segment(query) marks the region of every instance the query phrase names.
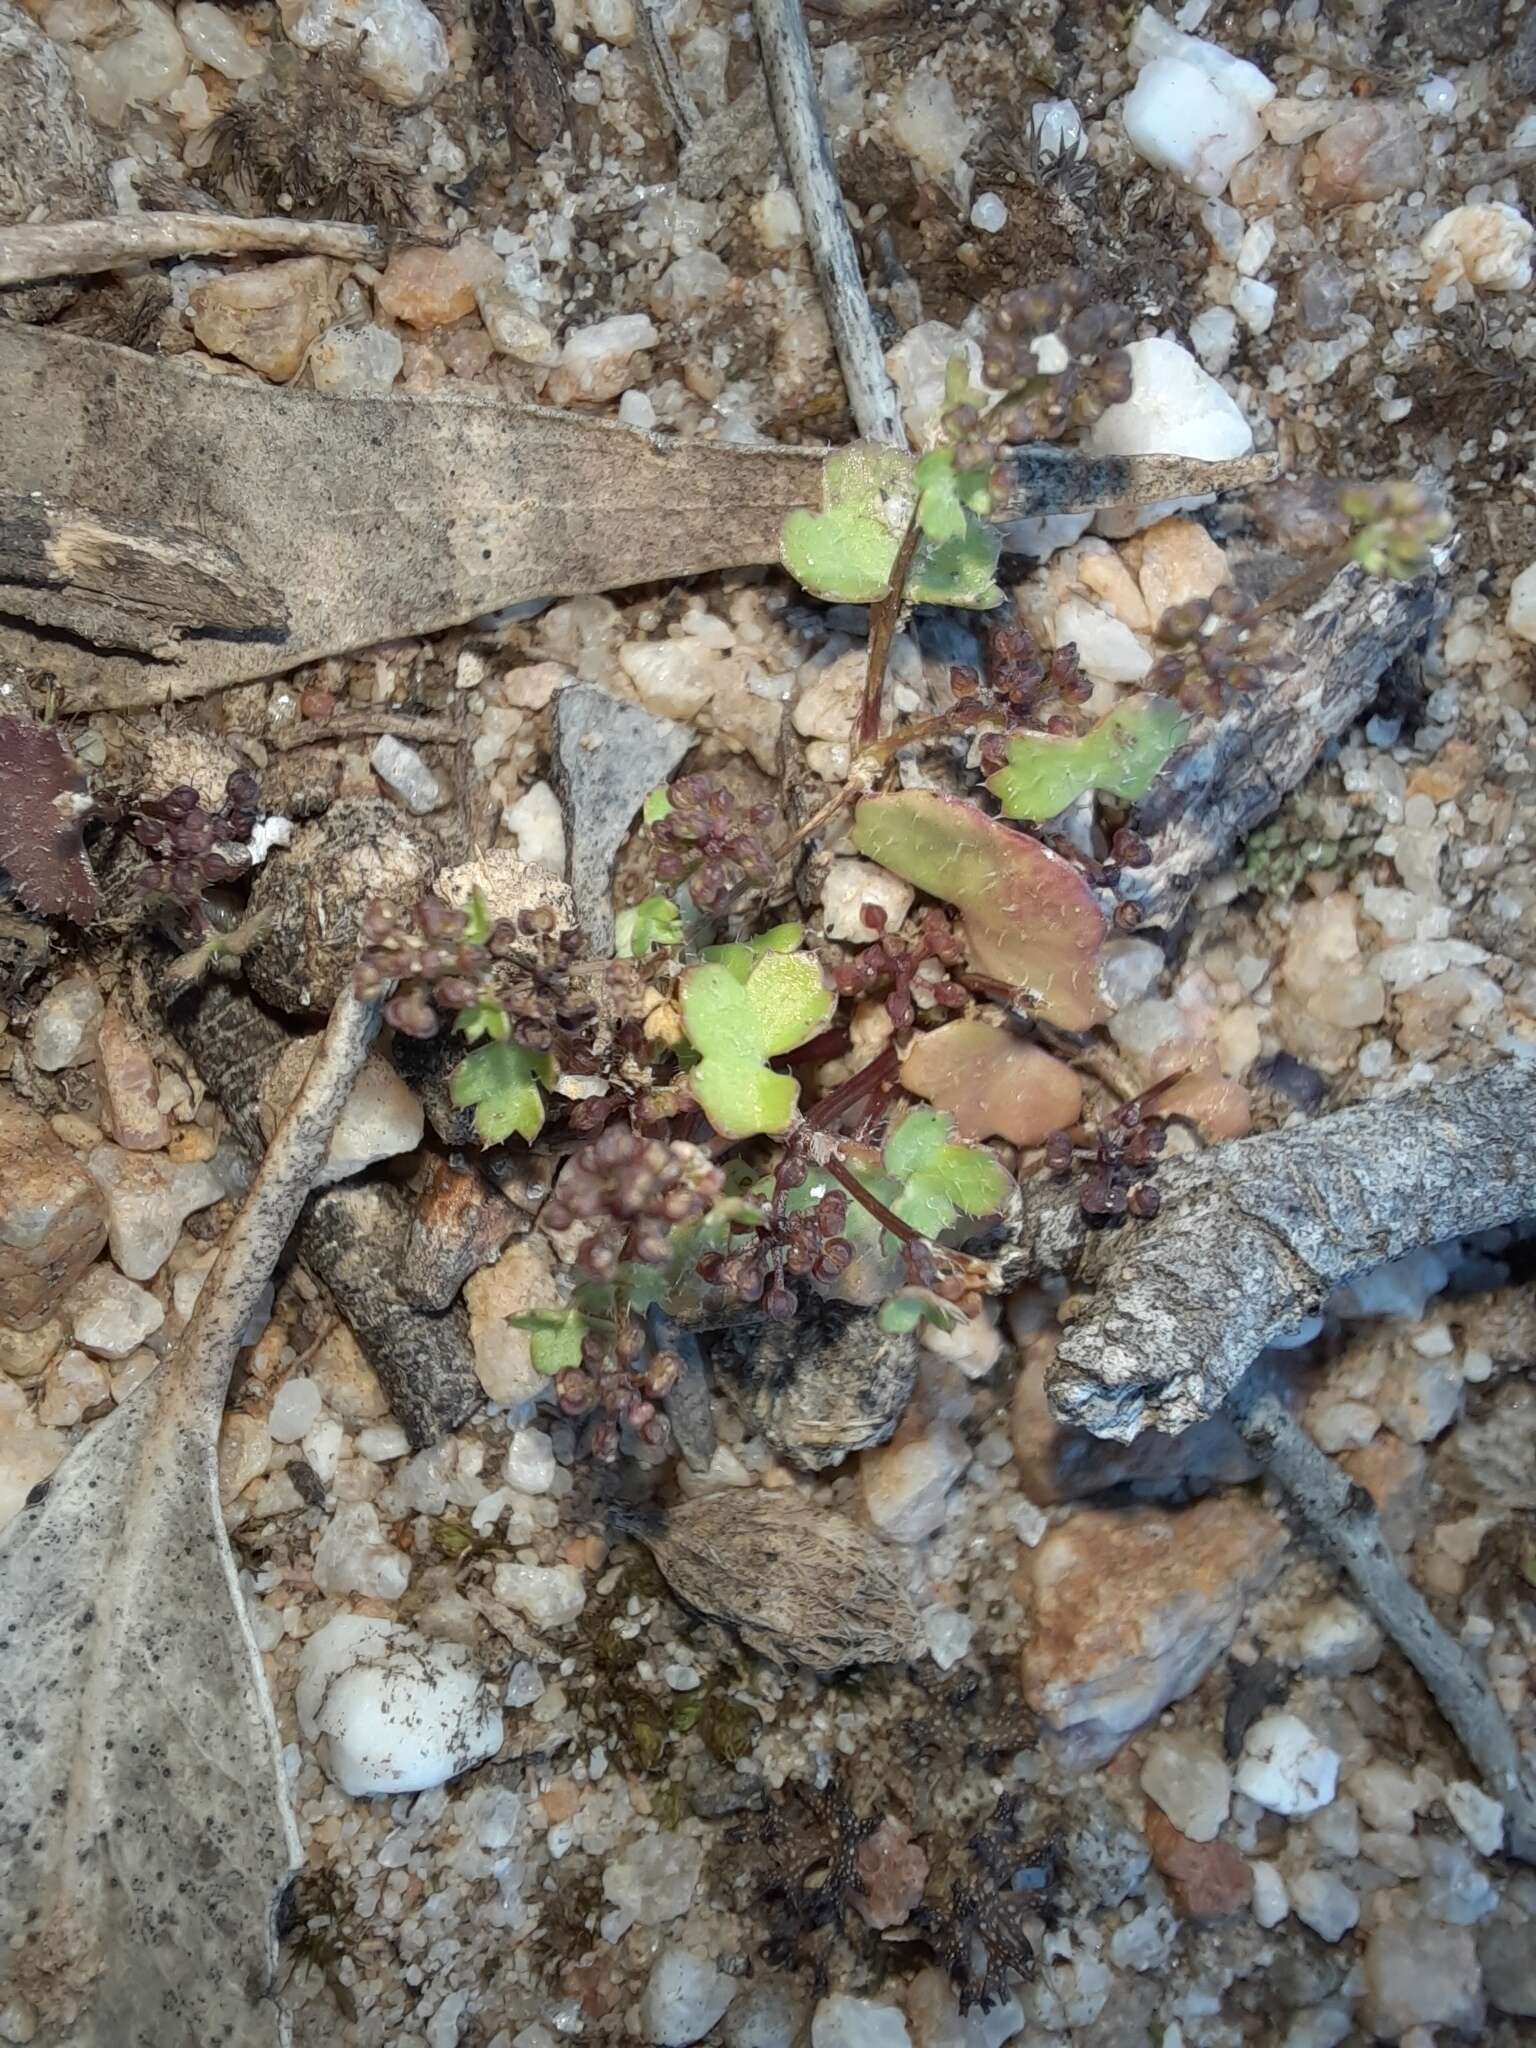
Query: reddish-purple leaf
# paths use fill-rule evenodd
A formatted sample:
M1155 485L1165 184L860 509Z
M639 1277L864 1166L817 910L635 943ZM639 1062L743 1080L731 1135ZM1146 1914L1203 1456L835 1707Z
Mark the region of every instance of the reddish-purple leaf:
M1028 993L1042 1017L1066 1029L1085 1030L1107 1014L1095 964L1107 930L1106 920L1085 880L1072 865L1034 839L990 818L968 801L922 790L865 798L856 809L852 838L859 851L914 885L955 906L962 914L964 939L976 970Z
M917 1036L901 1065L901 1082L907 1090L952 1115L958 1136L970 1142L998 1136L1021 1146L1036 1146L1052 1133L1076 1123L1081 1112L1082 1088L1076 1074L1063 1061L979 1017L957 1020Z
M43 915L64 917L83 925L94 915L99 886L84 852L83 826L91 807L85 776L59 732L20 717L0 717L0 862L24 905Z

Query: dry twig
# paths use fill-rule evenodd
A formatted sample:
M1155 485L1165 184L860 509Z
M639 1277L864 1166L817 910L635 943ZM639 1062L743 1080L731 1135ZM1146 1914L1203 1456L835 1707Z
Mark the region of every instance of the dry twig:
M198 212L131 213L107 219L0 227L0 286L16 286L64 276L91 274L131 264L191 255L270 250L379 263L387 256L387 240L380 230L341 222L246 217Z
M1486 1792L1505 1807L1509 1853L1536 1863L1536 1793L1507 1720L1484 1673L1439 1623L1391 1556L1371 1501L1312 1441L1272 1391L1244 1381L1232 1395L1230 1415L1252 1451L1278 1483L1316 1541L1345 1572L1382 1628L1417 1670L1481 1776Z
M825 129L800 0L753 0L753 12L777 130L790 173L828 320L860 434L866 439L905 447L906 439L860 269Z
M1048 1384L1052 1405L1063 1421L1124 1442L1151 1428L1176 1434L1219 1409L1259 1352L1319 1310L1332 1289L1358 1272L1415 1249L1536 1214L1536 1065L1509 1058L1479 1071L1172 1162L1157 1177L1163 1201L1158 1217L1113 1231L1096 1228L1082 1215L1075 1187L1032 1182L1024 1196L1015 1244L1000 1262L1009 1281L1056 1272L1071 1274L1075 1294Z

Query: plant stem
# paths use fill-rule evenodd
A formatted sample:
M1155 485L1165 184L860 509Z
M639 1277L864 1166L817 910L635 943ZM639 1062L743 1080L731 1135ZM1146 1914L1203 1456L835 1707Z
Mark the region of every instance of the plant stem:
M823 1153L817 1152L817 1164L823 1168L863 1207L888 1231L906 1245L929 1242L922 1233L907 1224L866 1188L830 1147Z
M921 533L915 503L894 564L890 589L869 611L870 626L865 687L855 736L861 752L879 740L883 692L890 652L905 600L907 584Z
M813 1106L804 1120L814 1128L825 1129L849 1107L874 1091L895 1074L898 1058L894 1043L888 1043L870 1062L833 1088Z

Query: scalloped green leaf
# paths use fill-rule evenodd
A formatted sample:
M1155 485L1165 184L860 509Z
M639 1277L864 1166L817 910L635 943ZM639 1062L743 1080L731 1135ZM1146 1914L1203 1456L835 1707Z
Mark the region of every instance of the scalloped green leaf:
M896 1214L927 1236L937 1237L950 1228L962 1213L976 1218L994 1213L1005 1202L1010 1185L1009 1175L986 1150L955 1142L953 1121L947 1114L929 1109L911 1110L887 1137L882 1157L887 1171L906 1183L893 1205Z
M791 1126L798 1101L800 1085L790 1076L782 1075L758 1061L732 1054L704 1058L689 1076L696 1102L720 1136L741 1139L757 1135L780 1135Z
M529 1332L531 1361L536 1371L551 1377L563 1371L578 1369L582 1361L582 1341L589 1321L577 1308L559 1310L545 1309L510 1315L506 1319L509 1325Z
M805 953L768 951L756 960L743 981L738 960L706 962L686 972L680 985L683 1020L690 1042L701 1057L689 1078L697 1101L719 1134L735 1138L783 1132L792 1121L800 1092L797 1081L770 1071L765 1063L807 1042L832 1014L837 999L826 986L818 963Z
M857 851L961 912L963 937L975 969L1027 994L1040 1016L1066 1029L1085 1030L1107 1014L1095 964L1107 931L1107 921L1085 880L1074 867L1031 837L989 817L968 801L925 791L908 791L863 799L857 808L851 835Z
M808 591L830 602L872 603L889 593L901 540L913 511L913 461L900 450L860 444L830 456L823 469L823 510L816 512L802 509L789 513L781 533L781 556L785 567Z
M1055 817L1087 789L1095 788L1126 802L1140 802L1180 742L1189 723L1178 707L1166 700L1139 693L1122 701L1088 732L1076 738L1040 733L1018 734L1009 741L1007 765L988 780L987 787L999 800L1005 818L1036 821Z
M544 1123L544 1105L539 1083L549 1084L555 1077L555 1064L551 1055L531 1053L512 1043L491 1043L466 1056L451 1077L450 1093L455 1106L473 1109L476 1133L482 1144L499 1144L515 1133L531 1144Z

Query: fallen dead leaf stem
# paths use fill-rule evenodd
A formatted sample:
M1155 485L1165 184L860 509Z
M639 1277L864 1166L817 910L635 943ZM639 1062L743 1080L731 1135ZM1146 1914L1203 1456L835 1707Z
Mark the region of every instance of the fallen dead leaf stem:
M0 231L0 287L28 284L59 277L92 274L130 264L198 254L225 254L263 250L326 256L349 261L383 262L387 254L387 239L379 229L339 222L244 217L193 212L131 213L108 219L9 226Z
M1505 1808L1509 1853L1536 1863L1536 1793L1507 1720L1484 1672L1440 1624L1393 1559L1369 1496L1320 1450L1272 1391L1249 1378L1237 1387L1228 1408L1234 1423L1261 1464L1269 1471L1316 1542L1344 1571L1379 1624L1421 1676L1481 1777L1485 1790Z

